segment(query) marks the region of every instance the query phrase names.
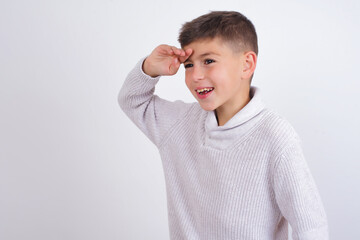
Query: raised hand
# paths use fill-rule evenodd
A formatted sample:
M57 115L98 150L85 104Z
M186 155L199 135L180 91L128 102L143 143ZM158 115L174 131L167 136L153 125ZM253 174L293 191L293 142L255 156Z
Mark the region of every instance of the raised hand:
M193 51L192 49L188 49L185 51L182 49L177 48L173 46L162 44L155 48L150 55L146 59L143 64L143 72L152 77L163 76L168 75L172 75L176 74L179 68L181 63L182 63L191 55Z

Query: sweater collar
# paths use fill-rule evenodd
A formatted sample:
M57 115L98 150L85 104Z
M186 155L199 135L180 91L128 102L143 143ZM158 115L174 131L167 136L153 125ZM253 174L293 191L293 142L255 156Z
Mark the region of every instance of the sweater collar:
M250 91L250 97L251 99L248 104L244 107L231 118L226 124L222 126L218 126L215 111L208 111L206 116L205 123L205 130L207 137L216 140L221 140L228 139L233 137L239 137L239 134L244 134L246 130L252 127L257 121L248 121L254 118L265 108L265 104L263 102L261 98L261 92L259 88L251 86ZM232 129L236 129L236 131L228 131ZM239 128L243 125L244 127Z

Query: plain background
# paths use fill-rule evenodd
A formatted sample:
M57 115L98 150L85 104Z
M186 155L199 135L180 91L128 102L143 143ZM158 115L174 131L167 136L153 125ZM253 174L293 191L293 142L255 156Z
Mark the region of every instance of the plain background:
M359 1L232 1L228 0L216 1L169 1L165 0L139 1L94 0L90 1L39 1L12 0L0 2L0 239L6 240L125 239L168 239L165 182L158 150L130 121L120 109L117 102L117 95L127 74L141 57L149 54L161 42L178 46L177 39L179 29L183 23L212 10L236 10L246 15L256 25L259 41L259 57L253 84L261 88L268 106L276 110L293 124L303 142L304 152L322 198L328 216L331 239L360 239L358 223L360 198L359 95L359 16L360 8ZM157 86L155 93L169 100L181 99L186 102L196 101L185 86L183 66L175 77L162 78Z

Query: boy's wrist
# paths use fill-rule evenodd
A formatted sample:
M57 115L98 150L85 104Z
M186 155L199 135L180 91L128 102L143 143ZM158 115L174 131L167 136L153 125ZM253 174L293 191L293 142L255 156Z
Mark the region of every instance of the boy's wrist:
M148 57L146 57L143 62L142 67L143 72L147 75L153 78L155 78L159 76L159 75L153 73L149 70L151 69L149 65L149 61L147 61Z

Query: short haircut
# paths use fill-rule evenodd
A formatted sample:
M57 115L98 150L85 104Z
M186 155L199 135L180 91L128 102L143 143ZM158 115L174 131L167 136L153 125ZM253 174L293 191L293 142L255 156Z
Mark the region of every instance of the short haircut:
M182 48L195 41L206 39L211 39L218 37L222 40L230 45L234 52L252 51L258 54L257 36L254 25L252 24L250 20L240 13L235 11L213 11L184 24L181 29L178 40Z

